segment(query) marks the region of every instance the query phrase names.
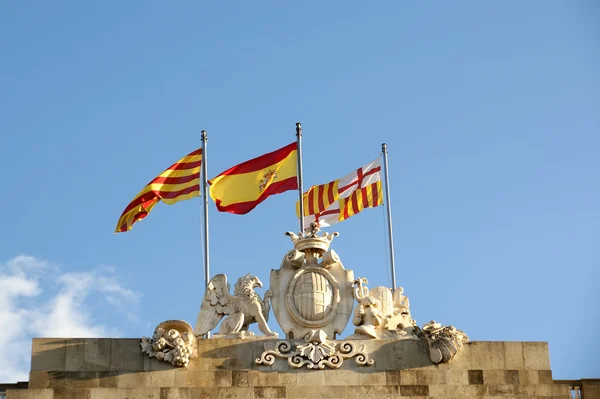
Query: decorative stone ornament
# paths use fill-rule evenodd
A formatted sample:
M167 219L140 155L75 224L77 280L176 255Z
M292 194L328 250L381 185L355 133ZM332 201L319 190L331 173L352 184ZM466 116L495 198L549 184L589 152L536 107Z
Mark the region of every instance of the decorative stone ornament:
M338 233L318 235L319 227L312 222L310 233L305 236L301 233L297 235L291 232L285 233L292 238L295 247L283 258L280 269L271 271L271 281L270 288L273 293L271 300L275 316L288 339L302 337L316 329L323 330L327 336L334 338L344 330L352 313L353 303L352 289L353 271L344 269L339 257L333 250L329 250L329 244Z
M436 323L434 319L428 323L424 325L422 330L428 343L430 354L430 358L434 364L442 363L446 363L453 359L460 350L462 349L463 345L469 343L470 341L468 337L463 331L459 330L452 326L443 327L440 323Z
M230 294L226 275L217 273L209 282L198 316L194 332L197 337L203 336L215 328L221 319L225 318L221 324L219 334L215 334L213 338L244 338L255 334L248 332L249 325L257 322L259 330L268 336L278 336L278 334L271 331L267 324L270 308L269 300L272 291L266 290L263 300L253 291L257 287L262 287L262 282L256 277L249 274L238 279L234 288L234 295Z
M192 328L187 322L179 320L169 320L159 324L156 328L151 338L143 337L140 344L143 352L147 354L150 358L154 357L162 361L168 362L177 367L187 367L191 358L197 357L196 346L196 341Z
M374 360L369 358L368 354L364 350L364 346L356 344L350 341L342 341L338 343L334 341L327 341L327 336L323 330L312 330L304 336L305 343L297 345L292 351L292 344L288 341L280 341L274 344L270 343L265 343L265 350L260 357L255 360L256 364L271 366L274 364L276 358L286 359L290 367L299 369L305 366L308 369L324 369L325 367L336 369L341 367L345 359L354 358L357 365L362 366L370 366L374 364Z

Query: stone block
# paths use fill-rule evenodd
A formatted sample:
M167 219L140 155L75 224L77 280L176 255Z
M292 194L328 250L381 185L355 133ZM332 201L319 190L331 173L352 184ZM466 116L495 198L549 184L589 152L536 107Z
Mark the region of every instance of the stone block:
M279 386L275 387L261 386L255 386L254 389L254 398L286 398L286 387Z
M292 372L288 372L284 373L279 373L279 385L284 386L293 386L297 385L297 374Z
M206 387L200 387L198 388L190 388L190 398L197 399L245 399L254 397L254 392L252 387L231 387L227 388L213 387L212 388Z
M66 372L67 389L77 389L94 388L99 387L97 376L97 372L93 371L81 371L77 372Z
M113 371L99 371L101 372L97 372L98 386L98 387L103 388L116 388L117 386L117 381L118 373Z
M334 370L325 372L324 377L324 381L319 385L336 386L361 385L363 386L376 385L386 385L386 372L363 372L351 370ZM299 373L298 378L298 385L304 385ZM310 385L316 385L315 383Z
M19 389L9 389L6 391L7 399L54 399L54 391L51 389L29 389L25 390Z
M216 375L214 371L190 371L183 369L172 370L173 376L173 385L170 386L179 387L216 387ZM164 373L164 371L159 372L154 373ZM165 385L163 386L167 387L170 385Z
M250 385L249 372L247 371L232 371L232 386L237 387L249 387Z
M255 370L249 371L250 385L253 386L279 386L279 374L276 372L260 372Z
M499 385L493 384L487 385L486 383L486 394L489 396L510 396L514 394L514 389L515 391L514 385L498 384Z
M401 378L400 371L387 371L385 372L386 376L386 385L401 385Z
M132 388L116 389L117 396L112 398L117 399L160 399L160 388L151 388L147 387L141 388Z
M335 399L344 398L346 394L346 387L342 386L320 386L316 387L304 386L287 386L286 388L287 398L300 398L323 399L328 398Z
M519 384L522 385L535 385L539 384L539 371L535 370L519 370Z
M451 385L469 385L468 371L466 370L446 370L446 384Z
M346 386L345 391L345 399L363 399L367 398L388 399L397 398L399 395L399 386L378 385L366 386L358 385L360 386Z
M520 382L519 375L519 371L517 370L505 370L505 378L506 384L518 385Z
M64 371L65 369L66 352L65 347L65 339L47 338L35 338L32 342L32 348L31 371Z
M148 356L141 351L140 339L110 339L110 356L109 371L141 371L143 368L143 357Z
M324 385L325 382L324 371L318 370L310 370L304 371L298 371L296 375L297 381L297 385L304 386L317 386ZM328 384L333 385L338 385L331 383L328 381ZM332 379L331 375L328 379ZM332 373L329 370L328 373Z
M175 387L175 370L169 371L145 372L118 372L117 379L117 388L135 388L144 387L148 388L171 387Z
M483 397L486 392L486 386L482 384L474 384L470 385L455 385L457 392L455 396L458 398L471 397Z
M436 398L458 397L460 392L461 386L457 385L439 385L435 384L429 386L429 396L438 399Z
M483 380L484 384L499 385L505 384L505 370L483 370Z
M88 338L84 339L83 358L83 365L82 370L87 371L110 371L111 345L112 339Z
M85 339L81 338L71 338L65 340L65 352L66 357L65 362L65 371L79 371L83 370L84 351L84 347Z
M504 350L505 368L512 370L520 370L524 369L523 344L522 342L504 342Z
M417 383L417 377L416 370L400 370L400 374L401 384L404 385L416 385Z
M468 373L468 377L469 385L481 385L484 383L483 374L483 370L469 370Z
M470 344L471 350L471 369L492 370L501 370L505 368L505 364L504 347L503 342L475 341Z
M192 399L190 391L190 388L160 388L160 399Z
M525 369L530 370L550 370L549 352L547 343L543 342L524 342L523 345L524 363Z
M399 387L400 395L405 396L429 396L429 386L427 385L402 385Z
M91 389L90 390L90 399L114 399L118 397L118 389L114 388L93 388Z
M77 389L68 388L62 389L54 389L54 399L91 399L91 393L90 389L81 388Z
M29 388L39 389L50 388L57 388L62 389L67 388L67 381L68 383L67 375L68 373L61 371L31 371L29 375L30 380L29 383Z
M540 370L539 372L538 370L538 375L539 383L542 384L551 384L553 383L552 372L551 370Z
M429 370L416 370L417 385L443 384L446 384L446 370L441 370L431 369Z

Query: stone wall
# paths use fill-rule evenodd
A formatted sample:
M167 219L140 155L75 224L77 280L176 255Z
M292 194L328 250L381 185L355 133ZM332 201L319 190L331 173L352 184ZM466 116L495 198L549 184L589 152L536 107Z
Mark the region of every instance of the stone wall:
M536 342L475 342L468 345L449 364L433 365L428 357L426 341L358 341L375 361L374 366L357 366L353 359L347 359L339 370L292 370L285 360L278 359L272 367L255 365L254 361L263 351L265 342L276 342L276 340L235 340L223 339L201 340L199 344L199 358L193 359L187 369L177 369L167 363L149 358L140 351L140 339L34 339L29 389L8 391L8 399L64 399L68 398L101 399L122 399L153 398L157 399L228 398L428 398L557 398L566 399L570 397L568 385L555 383L552 378L547 344Z

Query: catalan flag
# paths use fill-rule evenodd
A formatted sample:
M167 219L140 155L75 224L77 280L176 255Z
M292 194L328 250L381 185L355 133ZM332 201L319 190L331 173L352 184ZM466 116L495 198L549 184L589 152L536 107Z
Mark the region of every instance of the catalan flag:
M200 196L200 168L202 160L202 149L198 149L184 157L168 168L157 177L150 181L124 210L117 224L115 233L124 232L129 231L136 222L146 217L153 207L161 200L167 204L173 204L179 201L189 199L195 197Z
M282 148L234 166L209 180L211 198L215 201L218 211L236 214L246 214L271 195L298 188L297 173L297 143L295 142Z
M311 187L307 192L303 194L305 226L309 226L311 222L316 222L321 226L327 226L345 220L366 208L380 206L383 202L381 176L381 156L372 162L359 168L351 173L339 179L326 184ZM297 214L299 214L299 206L297 206Z

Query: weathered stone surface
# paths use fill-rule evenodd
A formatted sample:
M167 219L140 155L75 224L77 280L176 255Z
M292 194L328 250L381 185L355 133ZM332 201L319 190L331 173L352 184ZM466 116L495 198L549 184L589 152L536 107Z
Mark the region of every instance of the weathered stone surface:
M286 398L286 387L274 387L258 386L254 388L254 398Z
M504 342L504 354L505 362L504 367L507 369L516 370L520 370L524 369L523 344L522 342Z
M190 391L190 388L160 388L160 399L192 399Z
M398 388L400 388L400 394L403 396L429 396L429 386L427 385L402 385Z
M505 368L504 344L501 342L475 341L470 344L471 352L471 369L492 370L500 370Z
M524 363L525 369L530 370L550 370L550 365L548 347L547 343L541 342L524 342L523 345Z
M66 354L65 365L64 371L79 371L83 370L85 339L81 338L70 338L65 340L65 350Z
M143 354L140 348L140 339L113 339L109 341L111 346L110 353L109 371L140 371L143 367Z
M483 370L483 380L485 384L498 385L505 384L505 370Z
M507 384L519 385L520 381L519 376L519 371L517 370L505 370L505 380Z
M54 399L90 399L91 395L90 389L80 388L74 388L64 389L54 389Z
M399 386L364 386L361 385L357 386L346 386L345 391L345 399L363 399L367 398L390 399L399 397Z
M468 376L469 384L472 385L480 385L484 383L483 376L483 370L469 370L468 372Z
M451 385L469 385L468 371L466 370L446 370L446 384Z
M6 393L8 399L54 399L54 393L53 389L29 389L25 390L17 389L16 390L8 389Z
M83 361L83 365L82 370L87 371L109 371L110 367L111 349L111 343L112 339L87 338L84 340Z
M35 338L32 343L32 348L31 371L64 371L66 358L65 339L47 338Z
M335 399L344 398L346 394L346 387L340 386L323 386L317 387L295 386L287 386L286 388L287 398L304 398L319 399L330 398Z
M151 372L136 373L134 372L119 372L117 376L117 387L122 388L129 388L146 387L150 388L155 387L174 387L174 379L175 373L174 369L169 371Z

